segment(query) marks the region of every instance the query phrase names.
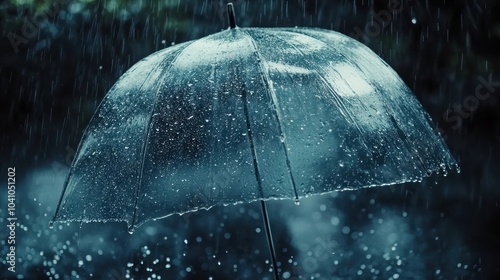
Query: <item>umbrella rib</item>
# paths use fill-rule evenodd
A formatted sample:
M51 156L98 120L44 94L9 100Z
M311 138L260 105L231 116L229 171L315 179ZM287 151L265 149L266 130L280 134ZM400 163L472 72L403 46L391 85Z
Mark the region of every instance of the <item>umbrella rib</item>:
M258 166L256 151L255 146L253 139L253 135L252 131L250 118L249 115L247 103L248 101L247 96L247 92L244 83L242 85L242 93L243 107L245 118L247 130L252 157L254 169L255 174L258 186L259 196L262 199L264 199L264 194L261 181L261 177L260 172Z
M278 103L276 95L272 87L270 77L268 76L267 65L265 59L261 56L259 52L255 41L250 34L246 31L244 31L247 35L251 42L251 43L260 62L259 65L260 70L262 79L271 98L273 106L274 115L276 119L279 132L282 139L285 139L281 143L285 156L287 169L290 176L291 183L293 188L294 196L294 201L298 204L299 199L295 181L293 174L286 144L286 136L281 123L281 117L279 111Z
M144 143L141 149L142 155L142 160L141 160L139 177L135 197L135 201L133 210L133 214L131 223L128 229L129 231L133 231L134 226L137 212L137 207L139 195L139 190L142 184L143 179L144 169L146 158L146 153L148 149L148 145L151 132L152 126L153 115L156 109L158 102L159 97L158 92L155 100L148 121L147 128ZM172 60L168 64L168 68L163 71L163 73L168 73L179 56L187 46L192 45L189 42L188 45L185 45L184 48L178 50L178 52ZM150 72L152 73L158 68L166 62L164 61L159 64L157 68L154 69ZM157 90L163 85L163 83L160 83Z
M393 116L389 114L390 118L389 118L393 124L393 125L396 129L396 132L401 139L401 140L406 147L408 151L415 153L416 157L417 157L418 161L422 167L422 168L427 175L430 175L430 169L428 169L424 161L421 157L418 152L411 148L410 142L408 138L404 133Z

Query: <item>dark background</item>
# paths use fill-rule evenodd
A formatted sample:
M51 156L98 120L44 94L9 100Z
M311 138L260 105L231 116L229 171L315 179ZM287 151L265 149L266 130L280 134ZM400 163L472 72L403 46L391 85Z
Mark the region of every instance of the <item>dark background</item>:
M395 69L428 111L461 167L461 172L434 176L419 183L330 194L306 199L297 207L290 200L268 203L282 274L285 279L493 279L500 276L500 222L499 159L500 127L498 97L500 90L500 3L495 1L395 1L247 0L234 1L238 26L267 27L309 26L334 30L356 38L367 45ZM4 261L1 273L2 278L15 278L18 274L28 278L88 279L93 278L124 279L125 274L135 278L172 279L270 279L267 249L258 204L219 207L182 217L177 216L145 224L132 235L128 235L125 224L63 224L51 229L47 226L57 204L64 178L84 129L100 101L118 78L137 61L153 52L173 44L199 38L226 28L225 1L200 0L132 1L11 0L0 2L0 89L0 161L2 182L7 182L7 167L16 167L17 191L17 273L10 273ZM7 189L2 183L0 222L6 225ZM3 226L0 243L2 259L7 253L7 232ZM389 14L390 4L402 8ZM356 30L362 30L367 36L359 36ZM480 95L475 90L483 84Z

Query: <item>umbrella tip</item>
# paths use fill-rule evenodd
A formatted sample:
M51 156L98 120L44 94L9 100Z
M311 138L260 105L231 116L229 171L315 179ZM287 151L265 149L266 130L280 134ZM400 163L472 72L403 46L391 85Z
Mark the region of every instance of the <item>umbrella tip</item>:
M230 28L232 29L236 28L236 24L234 12L234 8L233 3L231 3L231 2L227 4L227 14Z
M130 225L129 227L128 225L128 232L129 234L133 234L135 230L134 225Z
M299 198L297 197L295 197L294 200L295 205L299 205L300 203Z

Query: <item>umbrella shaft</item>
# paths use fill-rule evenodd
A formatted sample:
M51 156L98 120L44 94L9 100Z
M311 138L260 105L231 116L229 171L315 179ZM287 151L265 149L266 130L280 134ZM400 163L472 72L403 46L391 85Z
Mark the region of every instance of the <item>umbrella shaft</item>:
M279 279L278 269L275 250L273 241L272 236L269 219L265 202L266 201L262 200L260 201L261 205L261 209L263 217L264 227L265 225L266 234L270 251L272 262L273 269L275 280Z

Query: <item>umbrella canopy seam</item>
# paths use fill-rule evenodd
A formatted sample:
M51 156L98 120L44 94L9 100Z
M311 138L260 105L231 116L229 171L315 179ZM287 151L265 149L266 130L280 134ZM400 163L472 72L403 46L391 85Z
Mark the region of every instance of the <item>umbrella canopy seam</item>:
M165 82L164 80L158 87L155 100L148 121L146 130L146 134L144 137L144 142L142 148L141 147L142 158L140 166L140 171L136 191L135 201L134 205L132 218L131 222L129 226L129 230L133 230L135 222L137 210L137 206L139 197L139 190L142 184L144 171L144 167L148 148L149 139L151 132L153 116L155 113L159 98L160 94L160 88ZM193 41L187 42L182 49L181 48L170 63L167 69L164 70L163 73L168 73L172 68L175 62L180 55L185 49L185 48L193 43ZM161 63L159 63L156 68L149 73L154 73L156 69L160 67L164 61ZM150 76L148 75L143 84L147 81ZM142 84L141 87L142 90Z
M245 33L249 39L257 57L259 60L258 64L260 69L261 77L266 87L268 93L271 98L276 120L280 135L283 150L285 155L286 163L291 182L293 189L294 195L294 199L297 203L299 201L298 194L292 170L286 145L286 136L284 131L282 127L281 118L279 110L277 98L274 90L272 87L272 83L268 73L268 68L266 60L260 55L256 42L253 38L246 30L240 29L240 31Z

